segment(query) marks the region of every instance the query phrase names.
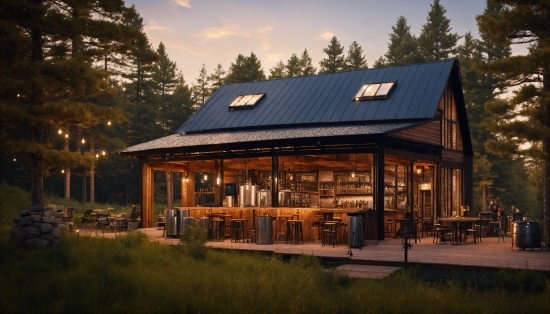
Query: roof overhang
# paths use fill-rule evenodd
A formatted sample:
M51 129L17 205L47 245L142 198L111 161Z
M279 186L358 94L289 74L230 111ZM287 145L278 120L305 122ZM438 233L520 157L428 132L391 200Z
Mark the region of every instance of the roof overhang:
M161 155L196 154L225 150L244 149L260 149L292 146L297 145L332 145L336 144L343 145L356 145L372 143L377 143L377 138L390 132L411 127L424 122L412 121L407 122L383 123L368 125L336 126L327 126L254 130L244 130L213 133L200 133L188 134L178 133L154 140L129 147L121 151L121 155L140 158L148 158Z

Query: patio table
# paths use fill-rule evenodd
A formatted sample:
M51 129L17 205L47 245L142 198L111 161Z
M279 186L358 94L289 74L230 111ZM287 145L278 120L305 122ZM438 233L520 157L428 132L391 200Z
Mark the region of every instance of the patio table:
M456 217L448 217L446 218L440 218L440 221L445 223L449 223L453 225L454 234L453 245L457 245L461 243L462 235L462 229L463 231L462 225L466 223L476 223L479 219L480 218Z

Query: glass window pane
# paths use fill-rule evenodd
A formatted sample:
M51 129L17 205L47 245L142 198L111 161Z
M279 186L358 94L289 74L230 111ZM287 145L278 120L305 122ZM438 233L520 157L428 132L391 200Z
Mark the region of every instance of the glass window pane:
M366 84L364 85L363 85L355 96L355 98L359 98L363 96L364 91L370 86L370 84Z
M230 105L230 107L236 106L239 101L241 100L242 96L237 96L239 97L236 97Z
M372 84L368 86L368 87L365 91L363 95L365 97L371 97L375 95L377 91L381 84Z
M249 100L251 99L252 95L244 95L238 103L237 105L240 106L246 105Z
M393 82L390 82L386 83L382 83L376 94L376 96L386 96L391 88L394 84Z

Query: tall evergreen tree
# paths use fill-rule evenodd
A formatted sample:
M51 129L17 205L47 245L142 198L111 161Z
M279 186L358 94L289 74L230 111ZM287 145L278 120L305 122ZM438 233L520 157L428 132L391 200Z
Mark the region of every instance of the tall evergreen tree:
M312 60L307 51L305 48L300 58L300 63L302 71L302 75L304 76L313 75L315 74L317 70L312 64Z
M320 61L320 68L319 72L320 74L341 72L344 68L345 64L344 53L344 47L340 43L336 37L337 36L333 36L330 43L327 48L323 48L323 52L328 56Z
M231 64L228 75L226 79L228 83L236 83L253 81L260 80L265 80L265 75L261 65L261 63L254 53L252 52L249 57L246 57L241 54L238 55L234 63Z
M154 65L152 76L153 85L156 95L157 103L159 107L159 113L160 117L159 122L164 130L168 129L165 119L167 117L166 112L171 111L172 99L172 95L177 86L178 80L176 75L177 67L175 63L168 57L164 44L161 42L157 50L159 60Z
M269 79L277 79L286 77L286 69L284 64L281 59L278 63L276 63L274 67L273 67L269 70L270 74Z
M168 106L163 119L167 129L172 133L192 115L194 111L191 90L185 81L183 76L180 72L177 77L175 88L170 98L170 106Z
M347 56L345 59L345 64L344 69L349 71L350 70L357 70L364 69L368 68L367 61L365 57L361 46L354 40L350 45Z
M286 65L284 66L286 70L286 77L290 77L301 76L302 74L302 66L301 61L296 54L292 54L290 58L287 61Z
M417 40L415 36L411 33L410 28L405 17L399 16L396 23L392 28L393 32L389 34L388 50L377 62L377 66L392 66L415 63L422 62L422 58L418 50Z
M211 95L215 92L225 83L226 73L221 64L218 63L217 67L214 69L213 73L208 76L208 81L210 88L210 93Z
M485 13L476 17L480 32L490 34L493 42L503 44L529 44L528 54L507 57L483 65L481 69L489 73L502 74L506 80L507 86L514 86L518 88L511 99L496 99L487 103L486 110L497 118L489 126L490 130L499 135L499 140L489 140L486 145L489 151L499 154L515 154L530 157L541 161L544 180L542 210L544 219L543 226L543 238L547 242L550 238L549 234L550 224L549 214L550 206L550 79L550 18L550 6L543 1L495 0L489 2L503 7L497 14L489 14Z
M450 20L445 15L446 11L441 4L439 0L434 0L434 2L431 6L431 9L428 13L427 22L422 27L420 35L418 38L418 46L424 60L429 61L437 61L450 58L455 52L456 45L460 36L455 33L451 33Z
M53 167L63 163L67 154L53 145L53 137L58 135L51 131L70 124L84 124L90 128L100 123L101 117L108 116L112 108L103 108L85 100L96 97L113 95L117 91L110 86L107 71L94 65L95 60L101 60L106 50L114 49L116 43L125 43L139 34L124 24L133 12L120 0L97 1L89 0L77 1L52 1L31 0L27 1L0 1L0 94L1 144L3 150L16 154L28 156L30 161L32 205L43 206L44 178Z
M199 71L199 75L196 79L196 83L191 88L193 98L195 103L194 106L195 110L199 108L207 101L211 94L211 90L209 86L208 75L204 63Z

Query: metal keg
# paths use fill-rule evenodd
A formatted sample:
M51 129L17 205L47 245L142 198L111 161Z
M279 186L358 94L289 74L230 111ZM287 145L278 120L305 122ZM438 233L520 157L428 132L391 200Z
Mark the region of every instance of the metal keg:
M290 207L291 205L291 191L289 190L283 190L278 192L278 205L281 207Z
M512 249L515 243L516 247L523 249L528 248L538 248L542 249L541 242L541 229L539 221L515 221L513 225L512 244Z
M256 194L258 194L257 199L258 202L257 206L264 207L270 207L272 206L271 197L271 191L266 189L262 189Z
M256 216L256 243L259 245L263 245L272 244L272 223L273 219L272 216L266 215Z

